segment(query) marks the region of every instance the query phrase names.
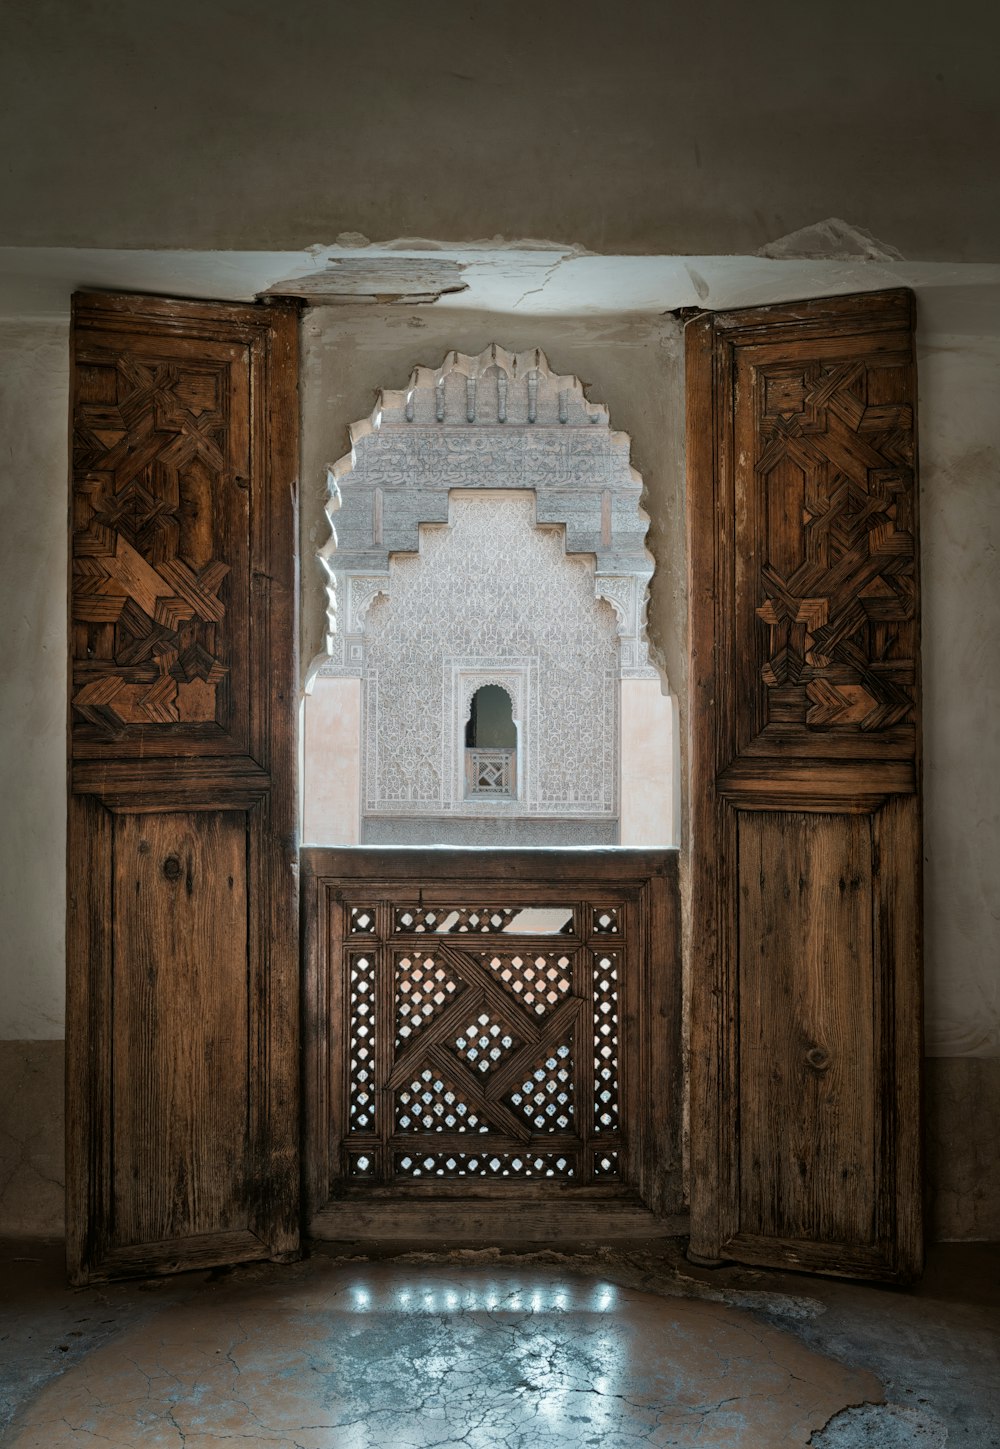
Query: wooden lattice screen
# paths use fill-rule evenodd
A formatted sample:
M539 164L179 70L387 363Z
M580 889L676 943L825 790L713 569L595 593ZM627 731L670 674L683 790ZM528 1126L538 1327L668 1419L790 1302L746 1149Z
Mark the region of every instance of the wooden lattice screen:
M321 1122L314 1146L321 1165L314 1189L314 1210L328 1197L443 1196L496 1194L564 1195L577 1187L596 1196L640 1189L643 1201L668 1211L673 1160L654 1162L654 1137L672 1129L679 1111L672 1003L677 990L672 939L655 939L654 897L665 896L664 858L623 853L632 877L595 881L593 861L571 852L508 853L506 863L525 863L520 880L490 881L480 852L435 852L415 874L413 852L396 852L403 878L344 880L345 870L373 867L369 852L323 852L307 852L307 900L315 903L310 994L326 1029L316 1064ZM553 877L552 860L564 863Z

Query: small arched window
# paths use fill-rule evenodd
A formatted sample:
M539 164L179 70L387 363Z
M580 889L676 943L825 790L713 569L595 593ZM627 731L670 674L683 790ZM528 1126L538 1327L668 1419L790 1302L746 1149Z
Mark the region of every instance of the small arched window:
M466 793L468 797L516 798L517 726L513 718L512 700L506 690L496 685L485 685L477 689L471 700L470 712L465 731L466 761Z

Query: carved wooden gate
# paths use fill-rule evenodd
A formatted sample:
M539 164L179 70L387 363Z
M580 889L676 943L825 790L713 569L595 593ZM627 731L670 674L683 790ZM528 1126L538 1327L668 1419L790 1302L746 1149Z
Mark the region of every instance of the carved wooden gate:
M305 852L310 1015L306 1041L315 1045L308 1078L312 1231L320 1236L444 1231L453 1235L487 1230L490 1201L504 1213L495 1222L508 1236L547 1236L546 1205L562 1204L557 1228L566 1236L565 1204L575 1202L580 1230L608 1230L609 1216L624 1232L657 1228L652 1213L678 1211L679 1054L674 857L636 853L512 852L360 852ZM527 1222L510 1221L513 1201L529 1209ZM470 1221L458 1209L462 1200L475 1205Z

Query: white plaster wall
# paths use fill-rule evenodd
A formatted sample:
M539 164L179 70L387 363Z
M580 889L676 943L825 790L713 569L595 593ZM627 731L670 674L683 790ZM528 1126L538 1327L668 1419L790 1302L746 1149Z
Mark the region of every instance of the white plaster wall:
M925 850L926 1048L929 1055L1000 1057L1000 338L965 334L924 337L919 348L924 732Z
M675 776L679 773L679 761L674 732L674 701L662 691L657 680L624 679L620 683L620 843L624 847L659 849L680 844L680 825Z
M351 846L359 843L360 827L361 679L320 677L315 680L304 701L301 784L302 788L302 843L307 844Z
M68 331L65 323L0 323L0 613L6 642L0 678L0 980L0 1039L61 1038L64 1019L65 811L66 777L68 458Z

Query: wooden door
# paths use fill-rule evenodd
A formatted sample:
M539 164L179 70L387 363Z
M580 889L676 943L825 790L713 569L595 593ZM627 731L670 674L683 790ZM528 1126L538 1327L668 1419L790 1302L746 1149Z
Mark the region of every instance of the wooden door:
M375 849L303 851L304 916L306 925L306 1211L310 1235L321 1238L405 1238L470 1243L662 1236L681 1227L681 1082L679 945L676 852Z
M692 868L692 1251L694 1255L901 1281L920 1269L920 844L915 383L912 295L896 291L698 317L688 325L688 489L691 662L690 845Z
M75 298L72 327L73 491L71 569L70 794L68 828L67 1226L69 1267L74 1281L295 1254L298 1245L297 940L295 777L296 630L294 504L298 422L296 315L289 308L190 303L137 297L82 295Z

